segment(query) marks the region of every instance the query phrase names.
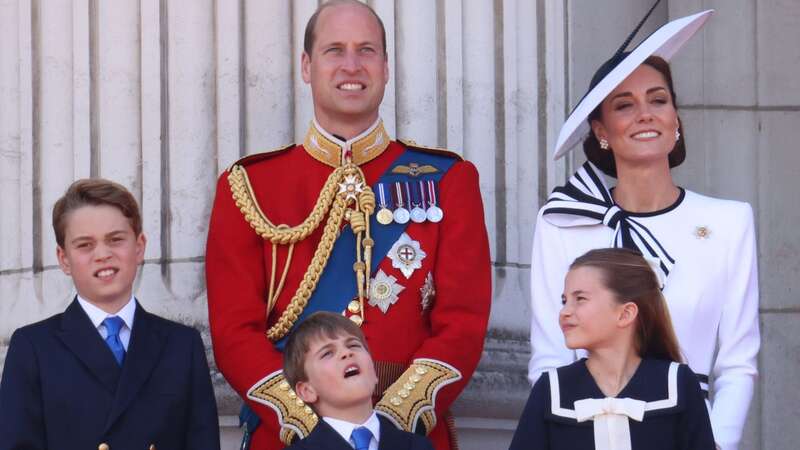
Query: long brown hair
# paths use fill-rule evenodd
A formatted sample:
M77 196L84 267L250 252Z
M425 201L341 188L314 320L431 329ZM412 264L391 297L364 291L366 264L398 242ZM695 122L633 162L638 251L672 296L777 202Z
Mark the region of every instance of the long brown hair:
M634 344L638 355L643 358L663 359L682 362L683 360L665 300L662 294L657 276L642 255L638 252L622 248L605 248L592 250L577 258L570 266L570 270L582 267L592 267L601 270L604 286L612 292L619 303L633 302L638 306L638 312Z

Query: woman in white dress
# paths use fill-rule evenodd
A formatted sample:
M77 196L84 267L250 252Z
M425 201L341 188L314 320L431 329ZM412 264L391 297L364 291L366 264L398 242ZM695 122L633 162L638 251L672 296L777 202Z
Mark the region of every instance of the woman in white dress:
M555 189L539 213L535 230L532 259L532 306L530 379L533 384L543 371L570 363L585 354L567 349L557 320L565 274L573 260L590 249L610 246L636 249L647 257L657 259L665 283L664 292L685 361L697 375L706 396L710 390L710 413L715 442L723 450L738 448L757 375L756 359L759 348L757 258L752 209L747 203L708 197L676 186L669 169L684 161L686 150L668 60L710 17L712 10L667 23L630 52L623 51L639 27L616 54L596 72L589 91L569 116L559 136L555 158L560 157L582 141L587 161L564 186ZM616 187L608 190L602 173L617 179Z

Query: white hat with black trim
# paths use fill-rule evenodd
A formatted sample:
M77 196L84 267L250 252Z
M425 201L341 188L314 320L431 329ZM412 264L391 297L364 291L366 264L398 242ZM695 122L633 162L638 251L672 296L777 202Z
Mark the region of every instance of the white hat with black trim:
M641 21L613 57L601 66L593 77L589 90L572 111L560 131L555 149L554 159L559 159L584 139L591 130L587 118L607 96L650 56L658 56L668 61L706 22L715 10L708 10L671 21L660 28L643 41L631 52L624 51L658 3L658 1Z

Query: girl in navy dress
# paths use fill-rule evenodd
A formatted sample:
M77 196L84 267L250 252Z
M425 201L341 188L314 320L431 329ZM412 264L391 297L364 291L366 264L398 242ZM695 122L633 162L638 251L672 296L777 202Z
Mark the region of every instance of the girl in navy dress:
M576 259L571 265L565 280L559 321L568 349L586 349L588 356L569 365L547 371L535 383L515 433L510 449L594 450L714 450L715 446L706 405L696 376L687 365L678 363L682 359L661 288L663 284L649 262L637 252L622 248L594 249Z

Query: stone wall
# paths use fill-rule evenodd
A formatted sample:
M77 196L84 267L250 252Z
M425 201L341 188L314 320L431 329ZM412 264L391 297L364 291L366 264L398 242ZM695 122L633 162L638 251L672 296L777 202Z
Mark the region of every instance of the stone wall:
M224 167L241 156L281 146L301 138L311 117L310 93L298 71L303 28L318 0L123 0L0 0L0 293L0 366L13 329L63 310L74 294L69 279L57 269L50 213L54 201L75 178L93 176L111 177L132 189L142 206L149 243L135 292L149 310L198 327L209 345L203 269L204 243L215 178ZM478 165L494 268L494 299L489 337L478 372L454 408L464 449L505 449L529 390L525 374L528 357L530 247L536 211L551 188L564 180L580 158L553 163L549 154L566 113L582 95L595 68L612 53L650 5L638 0L435 0L369 0L386 23L391 77L381 111L390 134L458 151ZM670 19L711 7L719 9L709 26L676 57L673 65L689 149L688 160L675 174L682 185L705 193L750 201L758 219L763 344L760 387L751 411L744 448L788 449L800 436L793 424L800 391L790 375L799 371L800 324L800 238L790 224L800 221L797 204L800 158L794 147L800 139L800 93L795 76L800 68L800 4L792 0L671 0L662 2L643 34ZM226 444L222 448L235 448L238 399L211 363Z

